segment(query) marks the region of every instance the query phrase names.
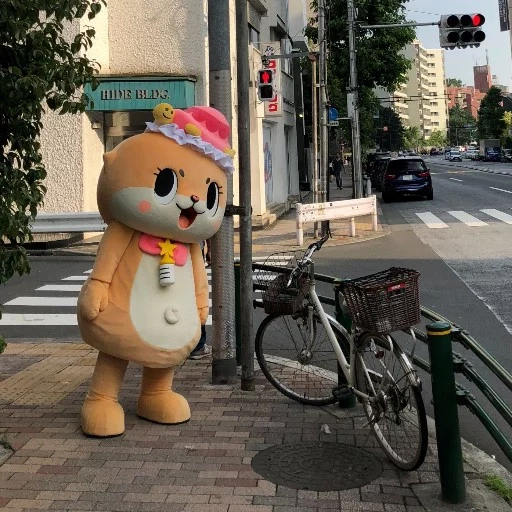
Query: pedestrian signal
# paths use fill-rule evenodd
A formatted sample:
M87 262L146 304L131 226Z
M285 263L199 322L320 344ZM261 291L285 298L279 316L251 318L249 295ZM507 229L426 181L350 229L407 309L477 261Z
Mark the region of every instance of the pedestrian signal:
M471 47L479 47L486 37L485 33L481 28L485 22L485 18L482 14L476 13L471 14L455 14L442 16L439 25L440 48L449 49Z
M259 69L258 72L258 96L261 101L272 101L275 96L275 90L274 69Z

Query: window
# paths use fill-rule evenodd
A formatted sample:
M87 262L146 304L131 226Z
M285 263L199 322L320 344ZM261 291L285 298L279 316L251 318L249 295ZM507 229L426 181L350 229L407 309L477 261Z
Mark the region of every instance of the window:
M426 170L426 166L423 160L393 160L389 162L387 169L387 173L404 173L408 171L422 171Z
M437 101L435 102L431 102L431 106L438 106L438 102Z
M260 32L256 30L253 26L249 24L249 43L259 49L260 36Z
M431 115L433 116L437 116L440 114L437 112L431 112Z

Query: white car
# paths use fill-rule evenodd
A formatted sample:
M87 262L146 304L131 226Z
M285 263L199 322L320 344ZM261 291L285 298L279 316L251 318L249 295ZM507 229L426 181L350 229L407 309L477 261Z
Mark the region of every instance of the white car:
M470 159L473 160L479 153L480 152L476 149L469 149L465 152L464 156L466 159Z
M458 161L462 162L462 156L459 150L453 150L451 151L450 151L448 159L450 160L448 161Z

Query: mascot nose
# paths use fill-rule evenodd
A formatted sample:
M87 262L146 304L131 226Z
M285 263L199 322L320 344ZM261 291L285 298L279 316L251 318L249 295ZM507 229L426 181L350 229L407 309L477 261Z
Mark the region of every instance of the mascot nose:
M197 203L199 201L199 197L196 195L191 195L190 197L193 202L193 203Z

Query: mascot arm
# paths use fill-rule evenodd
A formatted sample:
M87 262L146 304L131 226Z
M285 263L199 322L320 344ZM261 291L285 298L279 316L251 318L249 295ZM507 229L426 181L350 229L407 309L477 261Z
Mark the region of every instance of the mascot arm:
M202 326L206 323L209 311L209 294L207 274L201 250L199 244L191 244L191 258L193 267L195 287L196 302Z
M108 303L108 289L118 265L132 238L134 231L116 222L112 222L107 228L99 246L97 255L93 270L88 281L79 305L79 310L82 316L90 320L96 318L98 314L106 308Z

